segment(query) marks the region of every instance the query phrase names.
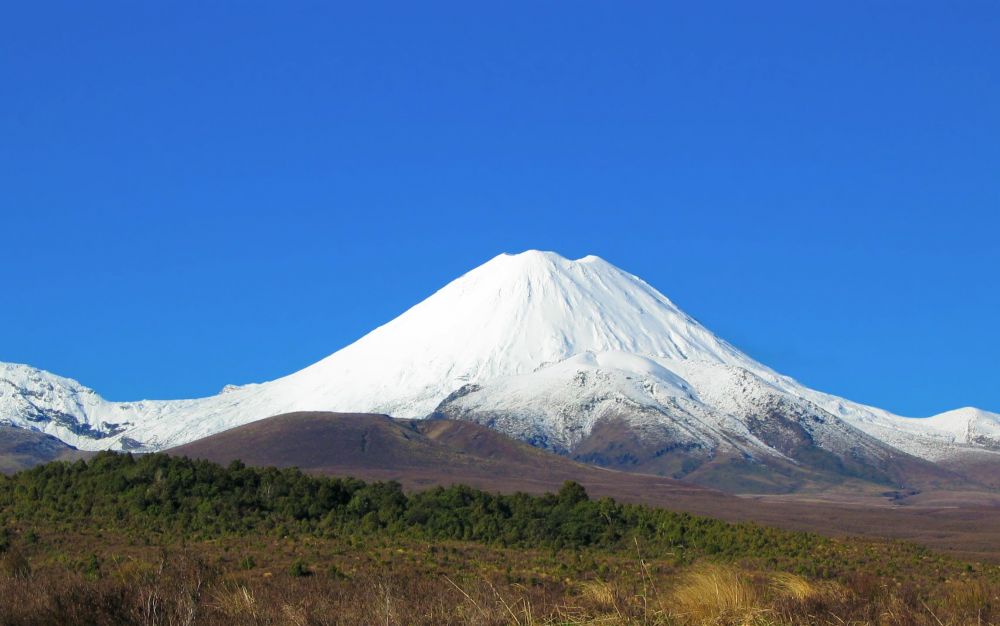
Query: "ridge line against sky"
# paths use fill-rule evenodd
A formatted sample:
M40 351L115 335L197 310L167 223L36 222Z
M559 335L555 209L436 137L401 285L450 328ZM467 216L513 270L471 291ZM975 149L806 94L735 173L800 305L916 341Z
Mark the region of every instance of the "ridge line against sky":
M336 5L247 3L238 14L222 4L12 6L0 27L0 69L5 97L0 101L0 195L6 264L0 296L0 360L22 362L79 380L110 399L197 397L215 393L225 384L274 379L325 357L502 251L547 248L574 259L593 253L651 284L713 332L763 363L812 387L906 415L927 415L967 405L1000 412L997 379L1000 227L1000 5L983 1L945 8L936 3L743 6L740 2L619 7L586 2L475 7L460 3Z

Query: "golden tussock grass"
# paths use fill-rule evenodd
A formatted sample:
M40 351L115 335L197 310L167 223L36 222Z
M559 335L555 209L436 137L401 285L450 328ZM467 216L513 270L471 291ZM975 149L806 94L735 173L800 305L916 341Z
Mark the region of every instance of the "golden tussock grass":
M801 602L819 599L838 592L832 585L823 585L809 581L802 577L791 573L779 572L770 576L770 588L777 597L789 598Z
M686 622L702 624L723 623L756 624L759 616L767 610L763 606L763 598L758 586L745 574L730 566L710 564L703 564L682 576L661 605L667 614Z
M615 588L610 584L603 581L589 581L583 582L580 586L580 593L581 599L596 608L606 610L614 610L617 606L617 596Z
M258 603L254 593L244 585L237 585L232 587L218 589L214 595L214 606L218 611L228 617L246 621L250 623L257 623L259 618Z

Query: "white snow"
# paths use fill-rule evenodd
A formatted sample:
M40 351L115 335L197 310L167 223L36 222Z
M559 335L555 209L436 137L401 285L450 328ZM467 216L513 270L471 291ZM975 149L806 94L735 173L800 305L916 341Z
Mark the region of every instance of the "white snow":
M462 276L391 321L330 356L294 374L266 383L226 387L219 395L192 400L109 402L75 381L22 365L0 363L0 421L44 431L82 449L120 448L137 442L145 449L162 449L279 413L300 410L319 410L384 413L399 417L427 417L446 397L467 384L481 387L455 402L471 410L506 411L524 432L541 433L567 446L586 434L595 421L610 411L634 412L645 425L671 420L692 439L714 445L743 447L756 454L776 452L747 435L744 416L767 399L778 396L826 411L853 427L904 451L935 460L967 447L993 446L1000 441L1000 416L968 407L925 419L906 418L812 390L758 363L706 329L648 284L593 255L572 261L550 252L530 251L514 255L503 254Z

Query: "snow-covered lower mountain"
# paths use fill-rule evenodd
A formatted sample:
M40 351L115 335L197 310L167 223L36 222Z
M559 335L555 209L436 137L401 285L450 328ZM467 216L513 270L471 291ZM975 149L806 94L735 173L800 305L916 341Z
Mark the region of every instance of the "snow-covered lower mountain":
M77 382L23 365L0 364L0 421L49 433L80 449L163 449L279 413L303 410L386 413L398 417L451 416L485 423L506 433L566 453L596 450L594 436L618 423L636 440L653 442L650 455L707 458L725 455L751 460L775 459L792 464L833 464L842 469L884 467L901 457L937 461L971 450L996 453L1000 463L1000 415L969 408L921 419L902 417L807 388L752 359L702 326L647 283L593 255L572 261L553 253L531 251L515 255L502 255L465 274L387 324L312 366L273 382L228 387L219 395L193 400L109 402Z

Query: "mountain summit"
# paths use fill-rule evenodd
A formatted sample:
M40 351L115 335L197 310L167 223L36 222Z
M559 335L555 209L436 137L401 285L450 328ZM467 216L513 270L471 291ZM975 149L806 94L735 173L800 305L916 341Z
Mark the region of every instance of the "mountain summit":
M592 255L573 262L551 252L530 251L514 255L502 254L457 279L389 323L378 328L346 348L283 381L325 403L364 406L399 417L424 417L446 396L465 384L484 382L502 376L525 374L582 353L615 351L677 359L691 359L734 364L743 358L736 349L713 335L645 282Z
M267 383L229 387L220 395L193 400L109 402L76 382L22 365L0 364L0 421L49 433L81 449L163 449L273 415L295 411L370 412L414 419L437 415L479 422L518 438L591 462L681 476L702 471L720 458L755 464L770 462L801 468L820 466L841 473L892 482L900 475L899 458L913 460L906 472L931 471L919 462L946 460L969 451L993 457L1000 448L1000 415L967 408L927 419L905 418L806 388L759 363L709 331L647 283L594 255L572 261L552 252L529 251L517 255L502 254L462 276L391 321L330 356L298 372Z

